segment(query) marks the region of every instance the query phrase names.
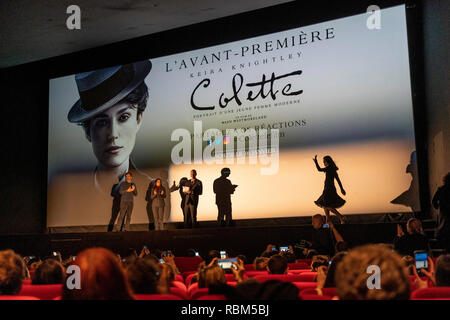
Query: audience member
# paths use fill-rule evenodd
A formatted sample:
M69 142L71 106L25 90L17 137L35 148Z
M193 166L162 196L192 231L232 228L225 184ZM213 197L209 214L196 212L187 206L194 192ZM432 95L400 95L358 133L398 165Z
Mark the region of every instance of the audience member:
M266 271L267 269L267 264L269 260L269 258L265 257L256 257L253 263L256 272L257 271Z
M318 269L318 277L317 275L318 288L332 288L336 287L335 277L338 264L342 261L345 256L346 256L347 252L340 252L335 255L331 260L329 264L328 268L324 266L320 266ZM320 274L324 274L325 272L325 276L323 282L321 281Z
M415 261L414 257L410 256L403 256L402 259L405 265L408 270L408 274L410 275L414 275L414 271Z
M260 256L269 258L274 255L277 255L279 252L276 246L272 244L269 244Z
M438 222L438 226L436 230L436 237L439 241L441 246L447 250L447 253L450 253L450 172L445 175L443 179L443 186L439 187L432 199L432 204L435 209L439 209Z
M238 256L236 257L242 261L244 265L248 263L248 260L246 256L242 254L238 254L240 255L236 255Z
M171 264L165 263L160 263L159 265L161 269L161 274L160 279L158 285L158 292L162 294L166 294L170 293L170 288L172 283L175 279L175 272L174 268Z
M226 285L226 277L224 272L222 268L221 268L216 264L214 262L214 264L203 267L198 271L198 287L201 288L208 288L211 286Z
M428 278L426 280L422 280L419 276L415 267L415 265L413 269L416 277L415 284L416 288L425 288L429 287L430 281L434 286L441 287L450 287L450 254L446 254L439 257L436 262L436 269L432 259L428 257L428 270L421 269L422 273Z
M279 255L273 255L269 260L267 264L267 270L269 274L287 274L288 270L288 263L286 259L283 256Z
M0 251L0 295L16 295L20 292L22 285L23 281L26 277L26 267L23 261L20 256L11 250Z
M329 266L329 262L330 260L328 256L324 255L316 255L312 258L311 267L311 271L316 272L318 271L318 268L322 266L327 267Z
M210 250L204 262L205 262L206 265L209 265L213 259L218 258L220 258L221 257L219 251L215 250Z
M312 239L309 250L304 254L311 259L310 251L314 252L315 254L326 255L330 256L334 254L334 244L332 232L330 229L329 225L325 224L325 220L323 216L319 214L317 214L312 217L312 224L313 228L312 235Z
M157 289L161 273L161 267L151 259L137 258L128 264L125 269L127 274L128 281L132 289L135 294L154 294L159 293Z
M36 270L32 280L32 284L42 285L57 284L63 284L65 277L65 271L63 266L57 260L53 259L46 259Z
M415 218L412 218L408 220L406 227L407 227L407 233L405 234L401 226L397 224L397 235L394 240L394 248L399 254L404 255L414 256L414 251L418 250L422 250L427 251L430 256L431 252L428 241L426 237L423 232L422 227L421 221Z

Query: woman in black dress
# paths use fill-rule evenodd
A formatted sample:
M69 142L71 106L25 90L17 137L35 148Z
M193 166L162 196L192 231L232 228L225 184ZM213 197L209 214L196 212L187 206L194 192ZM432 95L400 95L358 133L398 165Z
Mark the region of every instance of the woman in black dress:
M345 219L342 214L335 209L342 207L346 201L340 197L337 193L334 182L334 179L336 179L343 195L347 195L344 189L337 173L338 168L330 156L326 156L323 158L324 168L320 167L317 160L317 156L316 154L313 160L314 161L318 171L325 172L326 174L323 193L314 203L325 210L324 211L328 222L330 219L330 211L336 214L339 218L341 223L345 223Z

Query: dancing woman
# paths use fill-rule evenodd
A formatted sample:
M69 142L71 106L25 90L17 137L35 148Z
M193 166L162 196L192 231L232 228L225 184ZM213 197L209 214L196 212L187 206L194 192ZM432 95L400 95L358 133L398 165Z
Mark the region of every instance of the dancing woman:
M347 202L337 194L334 182L334 179L336 179L343 195L347 195L344 189L337 173L338 168L330 156L326 156L323 158L324 168L320 167L317 160L317 154L313 159L318 171L325 172L326 174L323 193L315 202L316 205L323 208L328 222L330 219L330 211L335 214L339 217L341 223L345 223L345 219L343 215L336 210L343 206Z

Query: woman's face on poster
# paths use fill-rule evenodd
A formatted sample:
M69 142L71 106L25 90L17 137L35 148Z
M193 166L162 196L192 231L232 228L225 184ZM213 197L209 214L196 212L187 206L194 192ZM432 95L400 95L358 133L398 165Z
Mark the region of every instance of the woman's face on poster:
M120 102L96 116L91 120L89 130L90 134L88 138L92 144L93 151L99 163L106 167L115 167L119 166L126 161L129 161L129 157L134 148L136 136L141 124L141 115L138 120L137 108L132 107L129 103L124 102Z

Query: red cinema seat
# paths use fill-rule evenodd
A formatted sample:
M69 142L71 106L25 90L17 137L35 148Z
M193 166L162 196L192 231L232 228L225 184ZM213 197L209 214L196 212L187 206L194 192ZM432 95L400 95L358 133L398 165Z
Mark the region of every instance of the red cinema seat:
M23 285L19 295L26 296L33 296L38 298L42 300L50 300L54 299L54 298L62 295L62 285L60 284L56 284L54 285Z
M171 294L138 294L134 296L135 300L183 300L183 299L175 295Z
M197 299L195 300L226 300L226 297L223 295L210 295L209 294L201 296Z
M170 289L170 293L173 295L175 295L183 299L184 300L188 300L189 298L187 290L177 287L171 287Z
M235 276L234 278L234 274L225 274L225 276L228 283L228 281L232 282L236 281ZM244 278L246 278L245 275L244 273Z
M248 271L255 271L255 268L253 264L247 264L245 265L244 266L245 270Z
M417 289L412 292L411 296L411 300L450 300L450 287L435 287L431 288L427 288Z
M299 292L301 292L306 289L315 289L317 285L317 283L315 282L293 282L292 284L296 286L299 290Z
M302 290L299 295L300 299L305 300L330 300L337 295L336 290L336 288L323 288L322 291L322 295L318 294L315 288L309 288Z
M200 257L176 257L175 256L174 261L178 269L181 273L189 271L194 271L196 272L198 268L198 265L204 260Z
M191 297L193 292L197 290L198 290L198 283L195 283L191 284L188 288L187 292L189 297Z
M304 279L303 281L301 280L306 278L302 275L304 274L293 274L277 275L269 274L267 275L263 275L255 276L254 278L260 282L264 282L270 280L275 280L287 282L304 282ZM305 277L309 279L309 276Z
M294 270L289 269L288 272L288 274L298 274L302 273L311 272L311 269L292 269Z
M294 263L288 263L288 266L289 270L304 269L309 269L309 265L303 262L298 262Z
M186 277L185 282L186 287L189 288L192 282L192 279L195 275L195 273L191 273L193 274L190 274Z
M29 296L13 295L0 295L0 300L41 300L38 298L33 296Z
M317 272L305 272L298 274L299 283L300 282L316 282Z

